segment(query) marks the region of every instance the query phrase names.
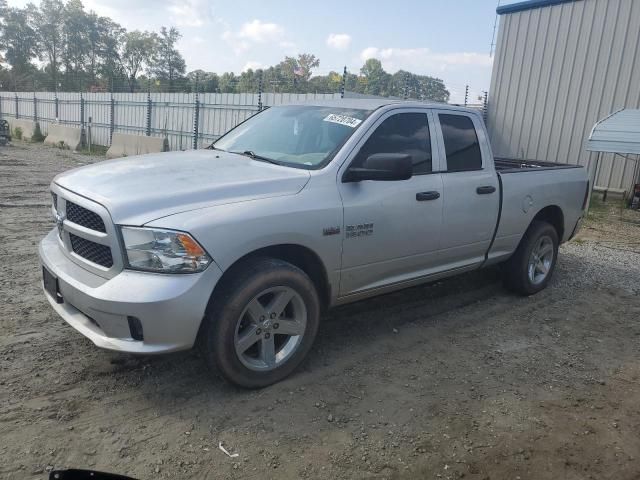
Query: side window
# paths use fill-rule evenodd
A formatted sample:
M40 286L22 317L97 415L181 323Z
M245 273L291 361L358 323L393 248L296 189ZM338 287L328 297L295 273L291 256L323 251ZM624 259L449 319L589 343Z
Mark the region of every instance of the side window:
M481 170L482 166L482 159L481 152L475 128L472 121L469 117L461 115L439 114L440 121L445 147L447 163L447 171Z
M353 163L353 167L361 167L368 156L378 153L402 153L411 155L413 163L414 174L428 173L432 171L432 165L431 142L428 121L426 113L401 113L389 117L379 125L360 150Z

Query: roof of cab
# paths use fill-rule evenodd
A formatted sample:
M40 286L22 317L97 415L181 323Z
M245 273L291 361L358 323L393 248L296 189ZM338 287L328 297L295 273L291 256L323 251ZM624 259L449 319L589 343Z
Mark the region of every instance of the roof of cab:
M353 109L373 111L383 107L392 106L398 106L420 108L428 108L447 109L460 111L464 111L472 113L478 113L477 110L467 108L460 106L441 103L382 98L365 99L359 98L355 99L345 98L344 99L326 100L306 100L300 103L294 102L285 105L304 105L332 107L346 109Z

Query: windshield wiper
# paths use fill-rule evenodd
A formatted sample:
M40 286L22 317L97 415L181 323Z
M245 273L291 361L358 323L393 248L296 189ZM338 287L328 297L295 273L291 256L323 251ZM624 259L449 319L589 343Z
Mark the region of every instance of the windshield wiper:
M226 152L226 151L215 146L215 143L213 143L208 146L205 148L211 150L215 150L219 151Z
M254 152L250 150L245 150L247 151L239 152L230 152L241 155L246 156L253 159L270 163L277 165L281 165L280 163L275 160L259 155Z

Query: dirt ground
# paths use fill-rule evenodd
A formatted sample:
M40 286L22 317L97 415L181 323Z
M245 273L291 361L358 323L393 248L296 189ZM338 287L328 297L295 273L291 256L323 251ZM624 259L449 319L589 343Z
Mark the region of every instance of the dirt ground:
M194 352L155 357L138 357L101 351L56 316L42 294L36 244L51 227L48 186L54 174L96 159L44 147L21 144L0 148L0 417L0 479L44 479L52 468L82 467L121 473L141 479L241 478L540 479L639 479L640 471L640 214L600 205L578 239L562 247L558 269L548 289L529 299L507 293L493 268L336 309L326 314L316 344L303 368L286 381L258 392L235 389L207 370ZM218 449L219 442L238 458L230 458Z

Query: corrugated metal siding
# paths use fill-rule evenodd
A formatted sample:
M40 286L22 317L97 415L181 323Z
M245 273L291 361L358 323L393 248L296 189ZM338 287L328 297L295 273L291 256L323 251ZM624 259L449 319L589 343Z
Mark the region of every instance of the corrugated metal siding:
M588 151L615 152L626 154L640 155L640 109L626 109L615 113L599 122L592 131L588 140L587 147Z
M501 15L490 91L488 125L492 145L497 155L579 164L594 168L596 154L585 151L585 144L594 123L620 108L640 108L640 0L584 0L509 14ZM596 186L630 191L636 159L602 154Z

